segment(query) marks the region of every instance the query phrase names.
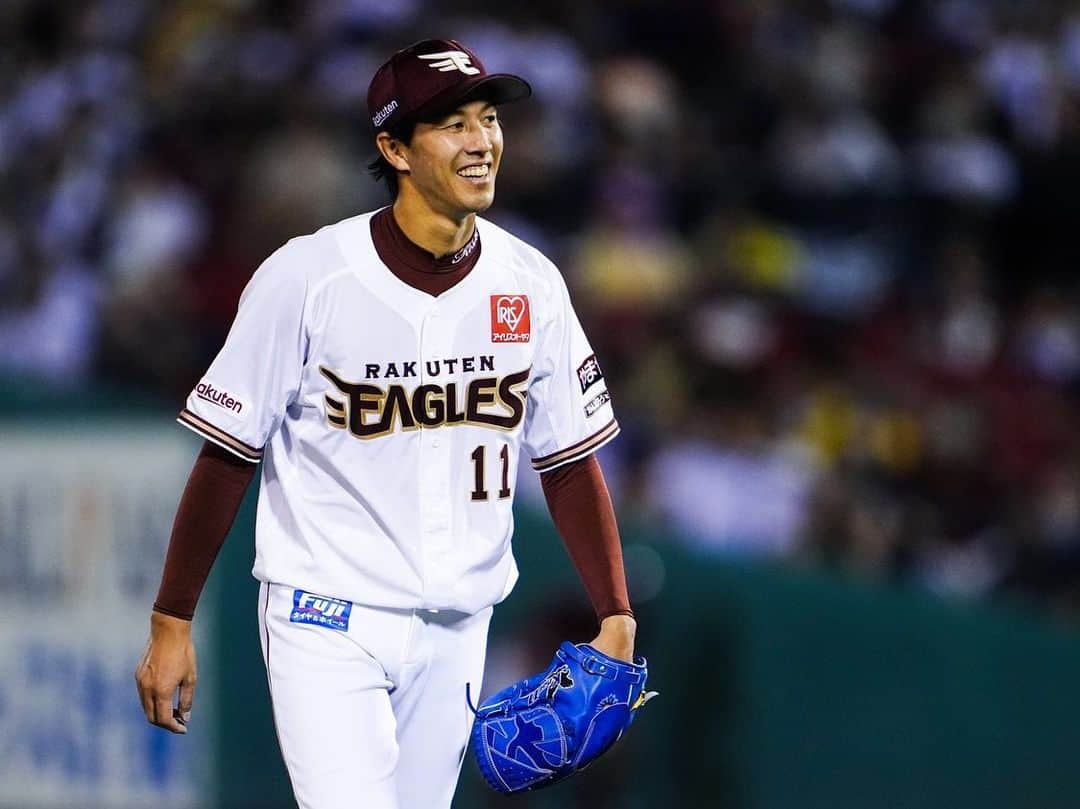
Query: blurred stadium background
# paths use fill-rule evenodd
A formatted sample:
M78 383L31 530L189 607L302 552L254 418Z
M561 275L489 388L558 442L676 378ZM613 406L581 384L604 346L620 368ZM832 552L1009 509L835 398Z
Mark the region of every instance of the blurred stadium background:
M200 687L191 734L178 740L145 725L132 683L175 505L198 443L170 421L227 332L240 291L257 264L287 238L387 202L364 168L373 151L363 103L372 70L394 50L424 36L455 36L478 51L490 69L517 71L534 83L536 102L505 110L507 151L492 218L542 248L562 267L610 381L624 433L602 456L621 514L643 649L662 693L621 748L582 779L515 803L518 807L807 809L1080 807L1080 634L1080 287L1080 11L1052 0L642 0L515 3L413 0L5 0L0 10L0 558L0 806L16 809L161 809L293 806L273 736L255 629L250 497L199 610ZM522 478L517 545L524 580L495 620L489 685L546 664L557 638L590 632L588 606L546 517L535 479ZM512 805L486 795L467 761L457 809Z

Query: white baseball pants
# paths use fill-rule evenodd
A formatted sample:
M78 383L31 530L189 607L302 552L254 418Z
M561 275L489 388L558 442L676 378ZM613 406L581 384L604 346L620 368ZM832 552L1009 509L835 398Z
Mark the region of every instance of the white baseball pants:
M491 607L471 616L460 613L381 609L352 605L347 630L293 621L295 588L265 583L260 588L259 618L261 639L279 742L300 809L449 809L474 718L465 698L467 682L475 699L480 693Z

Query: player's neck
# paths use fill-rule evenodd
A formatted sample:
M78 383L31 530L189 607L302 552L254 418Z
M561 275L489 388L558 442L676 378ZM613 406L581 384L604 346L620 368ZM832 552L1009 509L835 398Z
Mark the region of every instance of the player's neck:
M470 240L475 227L475 214L471 213L460 221L432 210L420 196L412 194L399 194L393 206L394 218L401 230L411 242L432 253L436 259L457 252Z

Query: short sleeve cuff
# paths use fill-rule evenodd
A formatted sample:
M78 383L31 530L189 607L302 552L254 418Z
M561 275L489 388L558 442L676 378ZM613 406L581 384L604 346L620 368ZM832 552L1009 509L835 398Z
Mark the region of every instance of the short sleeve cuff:
M244 460L254 463L258 463L262 459L263 451L252 447L236 438L185 408L176 418L179 423L217 445L225 449Z
M619 433L620 429L616 420L612 419L609 423L590 436L566 448L542 457L534 458L531 462L533 469L539 472L549 471L565 464L579 460L591 454L609 442Z

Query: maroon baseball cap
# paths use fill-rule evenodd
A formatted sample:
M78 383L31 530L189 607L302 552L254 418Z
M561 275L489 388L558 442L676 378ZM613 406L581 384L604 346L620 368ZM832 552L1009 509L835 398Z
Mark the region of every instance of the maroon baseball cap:
M376 131L392 130L402 124L424 120L452 110L467 99L483 99L495 104L503 104L531 96L531 86L519 76L501 73L488 73L480 59L469 49L456 40L429 39L420 41L396 53L377 70L370 84L367 97L369 115Z

